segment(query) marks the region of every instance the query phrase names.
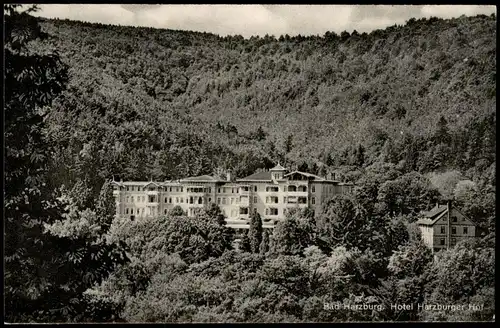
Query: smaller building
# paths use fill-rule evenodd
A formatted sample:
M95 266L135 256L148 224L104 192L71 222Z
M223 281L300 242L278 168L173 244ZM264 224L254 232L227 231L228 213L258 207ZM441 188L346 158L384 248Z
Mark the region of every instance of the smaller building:
M442 249L447 249L454 246L459 242L467 238L471 238L476 237L476 224L460 212L455 208L451 206L451 202L449 202L445 205L437 204L434 208L427 212L422 213L423 217L417 221L417 224L420 229L424 243L430 247L434 251L438 251Z

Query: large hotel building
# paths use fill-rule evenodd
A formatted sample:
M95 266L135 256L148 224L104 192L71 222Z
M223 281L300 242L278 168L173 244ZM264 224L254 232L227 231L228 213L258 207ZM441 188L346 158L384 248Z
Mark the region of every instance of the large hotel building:
M249 228L250 214L255 211L261 215L264 228L271 228L280 220L284 218L287 210L291 208L301 208L310 207L317 211L323 202L335 195L351 192L354 185L320 177L315 175L298 171L288 172L285 168L279 165L267 171L256 173L241 179L232 180L230 176L225 180L206 175L162 182L113 181L114 194L117 206L116 215L132 219L163 215L176 206L180 206L190 217L195 214L196 208L200 208L209 203L216 203L226 216L227 225L233 228Z

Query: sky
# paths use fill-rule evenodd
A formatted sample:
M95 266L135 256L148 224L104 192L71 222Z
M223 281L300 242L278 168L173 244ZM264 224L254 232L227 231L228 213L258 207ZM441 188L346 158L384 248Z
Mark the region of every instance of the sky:
M293 36L298 34L305 35L322 35L329 30L338 33L345 31L351 32L355 30L361 33L383 28L396 24L404 24L409 19L435 16L442 18L460 17L461 15L472 16L480 14L489 15L496 12L496 6L480 5L309 5L159 5L79 4L42 4L36 16L94 22L117 25L140 26L215 33L221 36L232 35L241 35L245 37L269 34L277 37L286 34Z

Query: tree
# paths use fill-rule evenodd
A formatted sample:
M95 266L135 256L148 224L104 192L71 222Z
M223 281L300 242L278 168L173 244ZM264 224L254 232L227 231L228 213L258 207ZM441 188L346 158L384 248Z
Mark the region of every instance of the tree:
M213 203L210 203L204 210L205 214L219 224L219 225L224 226L226 225L225 217L220 208L217 204Z
M361 232L365 224L366 210L350 196L346 195L340 195L334 197L323 205L319 214L316 219L317 225L317 232L319 237L329 243L331 247L344 246L348 249L359 246L362 238Z
M429 270L429 282L426 286L426 302L433 302L439 301L451 304L466 304L467 307L475 299L481 299L485 302L483 308L475 314L468 312L469 317L465 320L474 320L474 317L484 319L491 320L494 313L494 299L492 291L495 285L495 249L485 241L481 240L466 240L459 243L453 248L440 252ZM436 319L437 313L429 313L422 313L424 318ZM441 313L439 315L445 319L451 314Z
M186 214L182 208L178 205L176 205L168 212L168 216L171 217L176 217L185 216Z
M259 248L261 254L266 254L269 250L269 234L268 229L264 229L262 239L262 241Z
M421 275L426 271L427 267L432 261L433 258L431 250L424 244L422 240L418 240L408 245L401 245L398 250L394 252L390 258L388 268L390 272L400 279L408 277L413 277Z
M244 233L241 239L240 248L241 251L246 252L251 252L251 248L250 239L248 235L250 235L249 234L248 230L246 233Z
M38 9L33 6L24 11L19 11L19 5L4 5L5 20L4 27L4 55L5 63L4 79L5 91L4 95L5 179L5 220L5 295L6 319L11 322L36 320L40 312L51 306L44 302L51 296L51 278L40 273L51 271L51 263L56 256L53 252L55 239L43 233L43 223L51 220L54 205L53 190L50 190L46 179L48 148L42 137L42 132L44 113L53 101L64 89L68 78L67 69L56 54L40 55L31 46L30 41L47 39L34 17L29 14Z
M259 248L262 241L262 232L263 234L262 220L259 213L255 211L252 215L250 224L249 235L249 239L252 253L259 253Z
M378 200L384 204L386 208L393 217L396 214L416 214L423 210L428 209L431 204L435 203L439 196L437 189L433 187L427 178L416 172L410 172L394 180L387 181L380 186L378 196Z

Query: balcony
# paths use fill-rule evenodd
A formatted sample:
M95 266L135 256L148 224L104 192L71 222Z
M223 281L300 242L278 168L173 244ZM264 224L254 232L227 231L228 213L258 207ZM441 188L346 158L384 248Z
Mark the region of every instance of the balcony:
M242 206L249 206L249 198L247 197L240 197L239 205Z
M120 195L120 190L113 190L113 195L116 196Z
M248 196L250 194L251 190L251 186L249 185L241 185L239 188L239 194L243 195L247 195Z
M147 190L146 193L146 195L156 196L158 195L158 191L156 190Z
M297 197L306 197L308 196L308 192L306 191L288 191L287 194L288 196Z

